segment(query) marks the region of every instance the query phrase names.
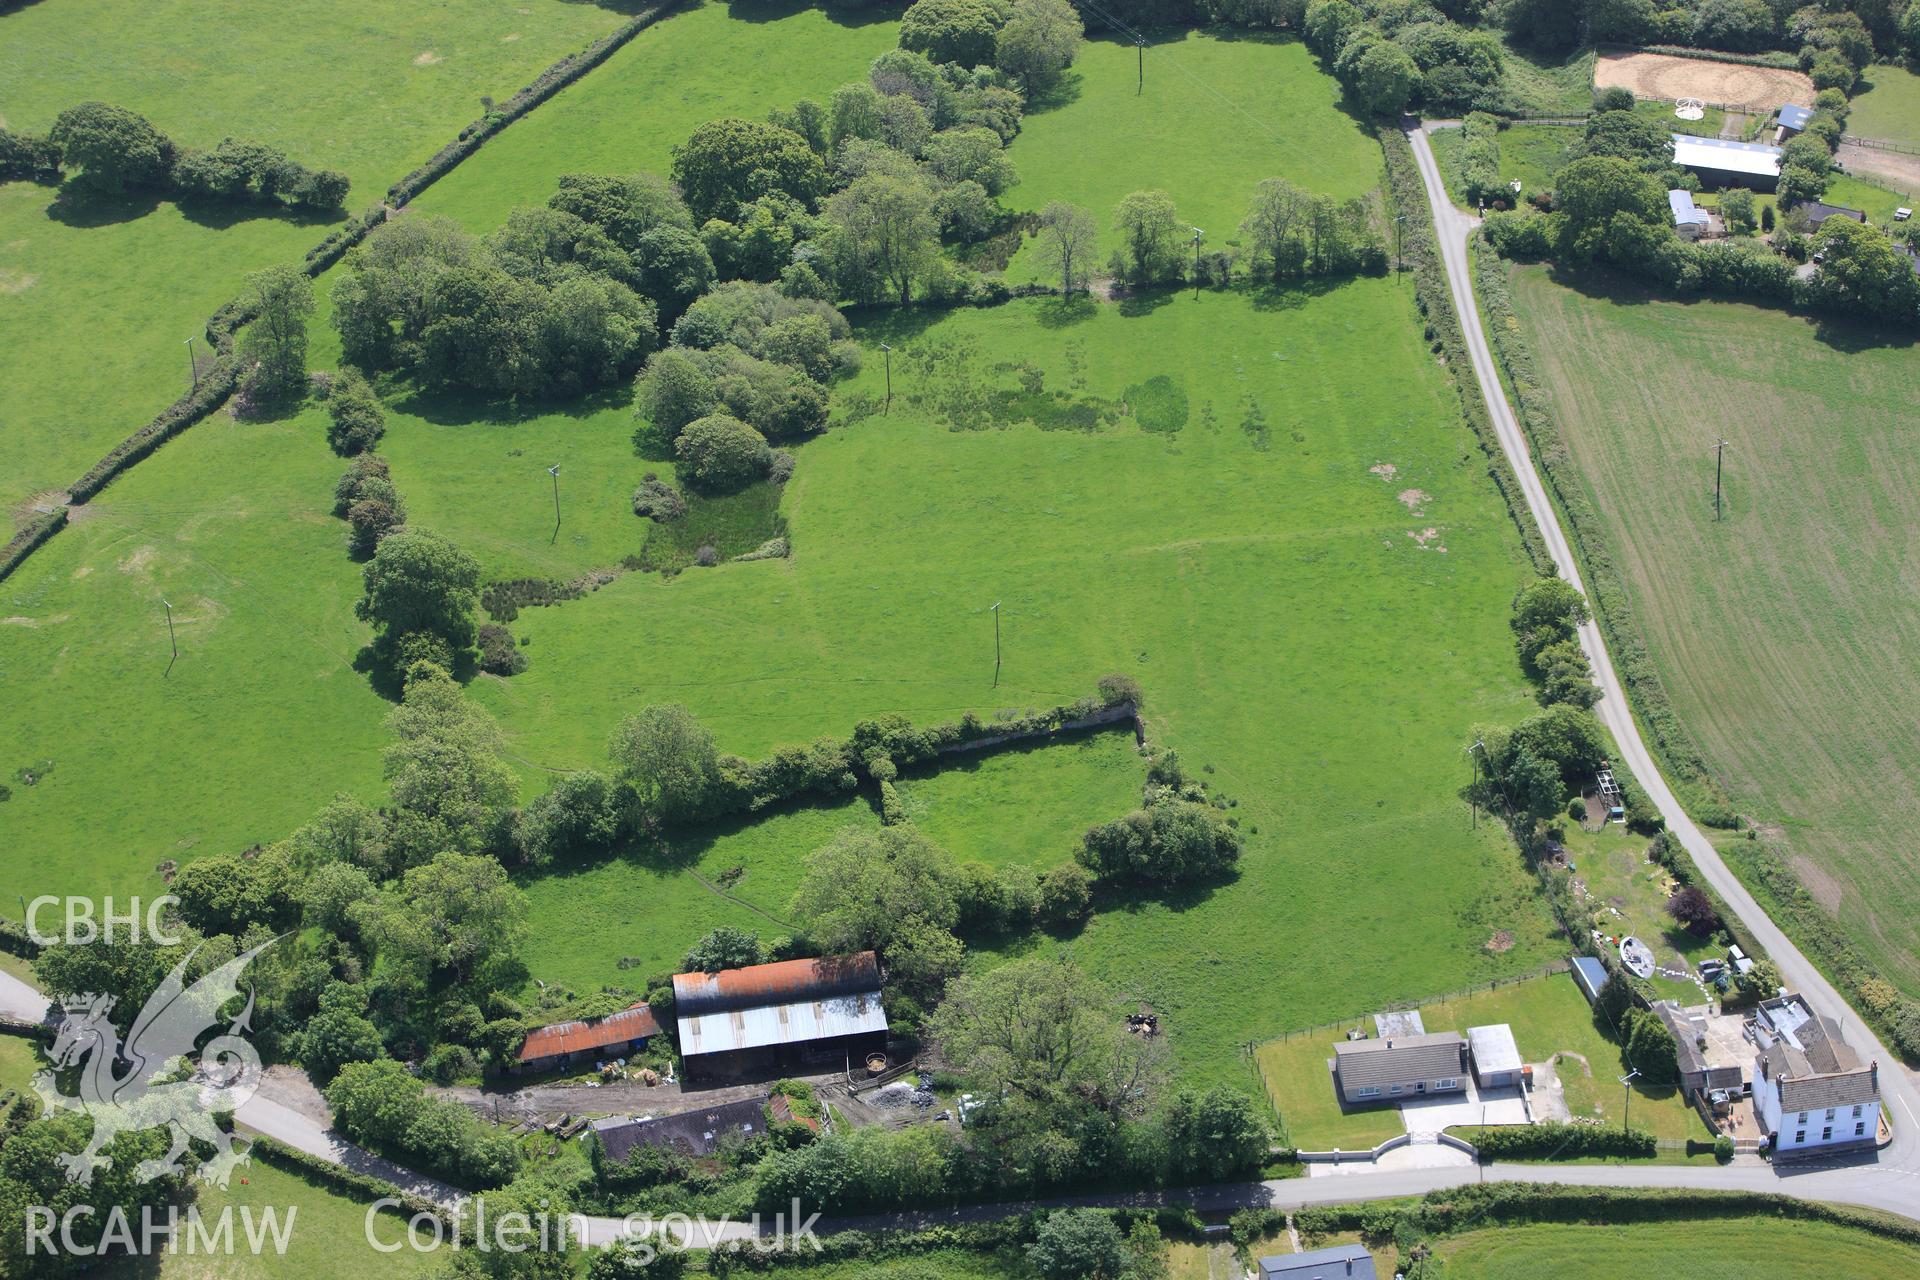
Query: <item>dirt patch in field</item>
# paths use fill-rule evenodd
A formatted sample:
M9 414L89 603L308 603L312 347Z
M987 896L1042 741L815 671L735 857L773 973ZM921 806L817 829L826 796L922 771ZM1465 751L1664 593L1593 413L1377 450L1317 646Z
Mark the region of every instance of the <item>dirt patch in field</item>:
M1422 550L1436 550L1443 554L1447 552L1447 548L1438 541L1441 536L1440 531L1435 527L1428 527L1420 530L1408 530L1406 536L1415 541Z
M1794 856L1790 864L1795 874L1816 902L1830 912L1838 913L1845 899L1845 889L1838 879L1804 856Z
M145 545L138 548L118 564L119 570L124 573L137 573L146 570L156 555L156 549L150 545Z
M15 294L23 292L34 285L37 280L37 275L24 272L0 268L0 294Z
M1503 953L1512 949L1516 941L1515 933L1508 930L1499 930L1494 933L1483 947L1490 953Z
M437 64L443 60L441 56L431 50L422 52L413 59L413 65L422 67Z
M43 490L32 494L14 506L11 512L12 521L16 528L23 527L28 523L69 503L71 499L67 492L56 490Z
M1370 473L1379 476L1385 481L1391 481L1397 473L1397 466L1389 462L1383 462L1368 469Z
M1789 103L1812 107L1815 91L1810 79L1802 72L1648 53L1602 54L1596 61L1594 79L1596 88L1625 87L1642 99L1671 101L1691 97L1710 103L1765 111Z
M1843 169L1852 176L1877 181L1909 196L1909 202L1920 193L1920 156L1842 143L1836 155Z
M1420 515L1424 506L1430 499L1428 495L1415 487L1401 491L1396 498L1410 510L1414 515Z
M509 43L519 41L522 36L518 33L510 33L499 38L501 43Z

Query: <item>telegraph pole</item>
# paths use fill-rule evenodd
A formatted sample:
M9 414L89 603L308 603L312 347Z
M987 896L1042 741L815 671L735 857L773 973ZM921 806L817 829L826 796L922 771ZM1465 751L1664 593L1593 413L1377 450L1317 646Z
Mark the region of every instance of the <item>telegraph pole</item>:
M1477 823L1478 757L1474 754L1476 750L1484 752L1484 741L1476 738L1476 742L1467 748L1473 771L1473 779L1470 797L1471 825L1473 829L1477 829Z
M170 661L168 667L163 675L163 679L169 677L172 667L177 661L178 654L177 641L170 603L163 598L162 602L166 612L171 651Z
M1200 249L1204 234L1203 230L1197 227L1191 227L1194 255L1193 275L1195 300L1199 299L1200 287Z
M886 379L885 406L882 412L890 414L891 390L891 353L892 347L883 341L880 345L882 350L885 363Z
M197 390L198 381L197 372L197 364L193 352L193 338L189 337L185 342L188 351L191 382L192 387Z
M1623 1086L1623 1133L1627 1131L1629 1126L1631 1093L1631 1082L1642 1073L1636 1068L1619 1078Z
M561 521L560 499L558 486L559 464L548 467L548 471L553 481L553 492L556 522L550 544L556 543Z
M996 602L991 608L994 620L995 652L995 671L993 685L997 688L1001 667L1000 602Z
M1715 511L1715 523L1720 522L1722 518L1722 482L1724 449L1728 446L1728 442L1723 438L1717 438L1715 444L1716 464Z
M1136 96L1143 92L1144 80L1144 50L1146 43L1144 35L1136 35L1135 42L1137 57L1137 83Z

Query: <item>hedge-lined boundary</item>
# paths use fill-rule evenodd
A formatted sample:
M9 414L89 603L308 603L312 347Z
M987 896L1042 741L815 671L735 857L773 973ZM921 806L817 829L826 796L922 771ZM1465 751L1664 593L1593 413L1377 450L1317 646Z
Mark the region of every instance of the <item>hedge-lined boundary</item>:
M1363 1204L1304 1208L1295 1212L1295 1225L1305 1234L1322 1235L1356 1231L1371 1239L1391 1238L1403 1226L1421 1234L1442 1235L1505 1225L1560 1223L1601 1225L1760 1216L1837 1225L1908 1244L1920 1244L1920 1223L1868 1211L1770 1193L1692 1189L1634 1189L1505 1182L1495 1182L1434 1191L1414 1202ZM1255 1220L1278 1211L1268 1210L1234 1217L1235 1237L1260 1224Z
M63 528L68 521L68 509L63 506L35 518L16 533L0 551L0 581L4 581L29 555Z
M1598 510L1582 483L1512 304L1509 274L1504 260L1483 240L1472 255L1475 290L1487 317L1492 346L1511 383L1520 420L1530 440L1536 460L1566 520L1574 548L1584 570L1590 605L1606 636L1614 664L1629 692L1635 716L1648 730L1664 765L1706 803L1688 804L1695 817L1710 826L1730 828L1736 824L1731 805L1675 709L1640 634L1621 571L1613 555Z
M1571 1159L1608 1156L1651 1158L1657 1153L1656 1138L1648 1131L1615 1128L1609 1125L1563 1123L1554 1121L1542 1121L1529 1124L1480 1128L1473 1138L1480 1160L1509 1159Z
M425 1197L409 1192L384 1179L354 1170L291 1146L264 1134L251 1133L244 1135L251 1143L248 1154L261 1157L267 1163L279 1166L322 1182L332 1189L369 1202L390 1198L399 1202L400 1210L409 1215L426 1215L449 1224L453 1222L453 1211L448 1207Z
M500 108L463 127L458 136L388 189L388 203L353 216L305 254L303 268L311 278L321 275L386 219L391 209L400 208L472 155L486 141L600 65L631 40L677 7L681 0L663 0L580 51L556 61ZM242 298L225 303L208 320L205 334L219 356L212 368L203 372L196 387L124 440L69 487L72 502L84 504L128 468L218 408L234 392L244 371L233 354L234 334L255 316L250 300ZM66 523L63 513L61 520L16 551L17 536L0 557L0 580L4 580L23 559Z
M1405 217L1401 258L1412 266L1418 308L1426 321L1426 336L1447 365L1465 419L1487 460L1486 469L1501 494L1534 570L1545 577L1556 573L1542 535L1527 506L1518 478L1500 445L1466 347L1460 318L1455 311L1424 185L1408 139L1396 128L1382 126L1376 131L1386 159L1389 201Z

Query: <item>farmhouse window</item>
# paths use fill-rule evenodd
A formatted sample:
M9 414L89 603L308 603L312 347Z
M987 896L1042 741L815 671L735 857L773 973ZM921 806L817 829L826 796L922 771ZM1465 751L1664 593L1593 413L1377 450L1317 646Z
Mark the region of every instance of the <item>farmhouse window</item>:
M1794 1143L1797 1145L1805 1142L1805 1130L1800 1130L1795 1133Z
M1832 1137L1832 1129L1830 1125L1822 1130L1822 1142L1830 1141Z
M1860 1123L1857 1123L1855 1127L1855 1136L1857 1137L1864 1136L1864 1122Z

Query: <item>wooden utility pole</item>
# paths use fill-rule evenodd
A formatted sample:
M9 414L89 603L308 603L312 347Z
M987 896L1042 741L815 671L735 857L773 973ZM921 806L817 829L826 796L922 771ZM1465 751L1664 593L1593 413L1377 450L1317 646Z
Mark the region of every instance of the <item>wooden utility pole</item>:
M1715 514L1716 523L1722 520L1722 482L1724 449L1728 446L1728 442L1723 438L1718 438L1715 443L1716 461Z
M890 414L891 392L891 346L884 342L880 344L884 357L886 376L885 404L883 410L883 414Z
M996 602L991 608L994 620L995 652L995 669L993 685L997 688L1001 670L1000 602Z
M557 536L560 529L561 519L560 499L558 485L559 465L555 464L547 469L553 481L553 492L556 522L550 544L557 543Z
M1137 57L1137 83L1136 96L1143 92L1144 80L1144 50L1146 42L1144 36L1136 35L1135 42Z
M171 670L177 659L178 655L177 640L170 603L163 598L162 602L166 612L171 650L171 655L168 667L163 675L163 679L169 677Z

